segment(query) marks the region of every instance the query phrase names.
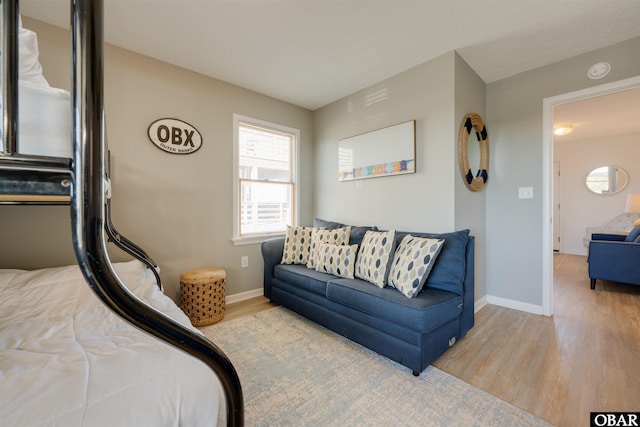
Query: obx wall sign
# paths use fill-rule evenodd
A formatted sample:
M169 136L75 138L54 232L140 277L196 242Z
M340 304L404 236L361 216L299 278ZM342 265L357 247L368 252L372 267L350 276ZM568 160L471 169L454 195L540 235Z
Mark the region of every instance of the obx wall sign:
M189 154L198 150L202 145L202 137L198 130L188 123L178 119L172 118L163 118L155 121L150 124L147 131L150 141L157 147L166 152L173 154Z

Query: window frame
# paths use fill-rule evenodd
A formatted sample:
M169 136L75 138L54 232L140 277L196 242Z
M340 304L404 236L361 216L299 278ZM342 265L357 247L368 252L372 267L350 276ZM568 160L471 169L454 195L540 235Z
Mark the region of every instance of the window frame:
M265 240L274 237L285 235L285 231L264 233L241 236L240 232L241 210L240 203L241 181L246 180L240 177L239 171L240 167L239 163L240 125L243 124L279 133L290 134L293 138L290 158L292 194L292 204L293 213L292 215L293 225L299 225L299 172L299 158L300 130L298 129L234 113L233 118L233 229L232 242L236 245L240 245L260 243ZM272 181L275 183L281 182L279 181Z

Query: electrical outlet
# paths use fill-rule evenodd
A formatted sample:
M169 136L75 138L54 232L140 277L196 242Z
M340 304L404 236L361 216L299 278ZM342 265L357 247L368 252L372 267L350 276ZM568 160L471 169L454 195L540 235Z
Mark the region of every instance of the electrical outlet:
M249 264L248 260L248 256L242 256L241 259L241 267L243 268L247 268Z

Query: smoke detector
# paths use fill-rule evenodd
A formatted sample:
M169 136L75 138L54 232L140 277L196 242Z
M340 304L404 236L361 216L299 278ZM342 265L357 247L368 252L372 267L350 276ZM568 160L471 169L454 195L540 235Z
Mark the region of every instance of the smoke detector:
M588 70L587 74L590 79L599 79L604 77L608 74L611 69L611 65L607 62L600 62L591 66Z

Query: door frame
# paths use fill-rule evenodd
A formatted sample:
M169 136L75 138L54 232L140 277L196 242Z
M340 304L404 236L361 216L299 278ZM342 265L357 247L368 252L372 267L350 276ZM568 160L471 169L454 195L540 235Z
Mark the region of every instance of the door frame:
M542 242L542 310L544 315L551 316L553 312L553 161L553 108L557 105L564 104L622 91L640 86L640 76L630 78L596 86L543 99L543 118L542 122L543 148L542 158L543 162L542 169L543 185L542 208L542 225L543 229Z
M562 196L561 173L561 166L559 162L554 160L553 163L553 174L552 178L553 192L553 203L552 207L553 211L553 218L552 225L553 229L552 250L555 252L563 252L563 239L561 238L562 234L562 213L561 204Z

